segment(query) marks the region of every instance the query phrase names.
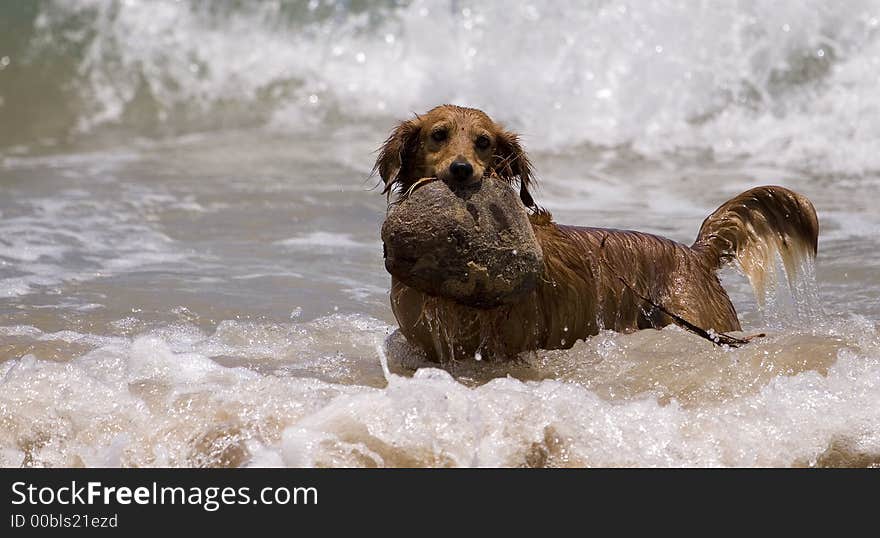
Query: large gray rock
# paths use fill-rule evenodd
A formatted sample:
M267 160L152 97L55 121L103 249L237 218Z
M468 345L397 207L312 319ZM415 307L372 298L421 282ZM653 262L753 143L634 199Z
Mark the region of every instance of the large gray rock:
M536 287L543 268L542 252L533 232L526 210L516 193L504 181L488 178L475 187L452 189L442 181L437 180L419 187L407 198L391 207L382 228L386 269L403 283L428 294L452 299L460 303L479 308L489 308L513 302Z

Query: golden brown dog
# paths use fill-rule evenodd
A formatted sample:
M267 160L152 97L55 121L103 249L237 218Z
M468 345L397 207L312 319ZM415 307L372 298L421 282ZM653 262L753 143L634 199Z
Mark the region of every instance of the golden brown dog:
M802 261L816 256L818 223L814 208L807 198L779 186L756 187L726 202L704 221L695 242L690 247L658 236L639 232L557 225L548 212L536 206L529 191L533 181L530 162L520 145L517 135L500 127L480 110L444 104L397 126L382 147L374 169L382 177L387 194L399 196L424 177L462 184L475 183L488 178L519 186L520 200L533 213L528 217L543 253L544 269L539 286L516 303L487 309L475 308L424 293L392 277L391 305L403 335L435 361L473 357L479 350L484 357L508 358L527 350L565 348L605 328L624 332L647 328L660 328L673 322L704 335L741 330L735 310L715 273L724 264L736 260L759 291L763 286L765 272L772 267L777 252L791 275Z

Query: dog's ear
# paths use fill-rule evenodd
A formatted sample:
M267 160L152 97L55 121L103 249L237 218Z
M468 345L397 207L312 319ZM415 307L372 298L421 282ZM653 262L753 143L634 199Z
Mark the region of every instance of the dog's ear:
M415 155L418 149L421 119L417 116L410 120L402 122L395 128L379 150L379 154L373 168L372 174L378 173L384 183L383 193L388 194L398 185L404 188L413 181L412 174Z
M529 191L532 184L532 166L528 157L522 148L517 133L502 130L497 133L496 153L494 157L493 168L497 175L511 183L517 178L520 185L520 197L525 206L534 209L536 205Z

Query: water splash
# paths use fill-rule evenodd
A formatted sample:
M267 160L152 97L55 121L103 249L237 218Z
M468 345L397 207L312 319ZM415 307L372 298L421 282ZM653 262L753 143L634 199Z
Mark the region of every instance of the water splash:
M9 124L28 126L17 130L2 129L1 143L36 135L56 137L114 124L152 135L237 126L269 125L277 129L300 131L358 120L378 123L384 133L391 117L402 118L445 101L476 106L523 132L530 148L561 151L586 143L606 147L624 146L650 156L688 148L723 159L751 156L757 162L857 175L880 170L876 147L880 129L872 118L880 100L875 90L880 63L880 3L875 0L735 3L661 1L631 4L566 0L542 6L495 1L475 3L414 1L403 5L379 0L365 3L280 1L244 7L200 2L45 1L38 4L34 18L20 21L22 50L16 50L0 76L1 114L31 114ZM50 84L40 78L39 61L51 59L61 65ZM14 67L15 87L3 84Z
M771 260L772 265L766 276L763 289L753 288L763 322L767 326L777 328L806 327L814 324L823 318L823 312L819 295L819 287L816 275L816 260L811 256L806 256L788 264L784 263L778 251Z

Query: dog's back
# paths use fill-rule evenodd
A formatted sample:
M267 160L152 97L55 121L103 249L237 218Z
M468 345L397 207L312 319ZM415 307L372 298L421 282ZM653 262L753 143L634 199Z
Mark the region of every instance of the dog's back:
M715 273L715 267L699 252L669 239L641 232L556 225L539 218L534 224L539 241L544 249L547 281L538 293L549 297L544 303L569 310L563 317L578 320L568 329L582 339L604 329L626 332L639 329L663 327L675 321L676 315L694 324L721 332L741 329L736 314ZM557 339L548 334L547 345L552 346ZM567 337L562 334L559 343Z

